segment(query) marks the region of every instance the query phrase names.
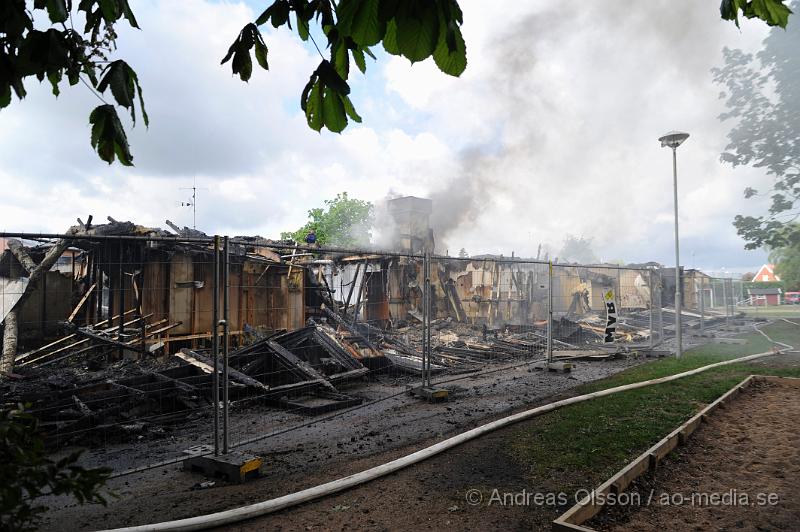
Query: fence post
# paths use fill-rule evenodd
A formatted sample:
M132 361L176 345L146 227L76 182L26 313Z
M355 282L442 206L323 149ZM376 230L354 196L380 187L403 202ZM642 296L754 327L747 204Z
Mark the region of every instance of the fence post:
M744 295L743 281L741 279L739 282L739 289L740 293L739 300L743 302L745 300Z
M118 269L118 291L119 295L118 308L119 317L118 332L118 339L121 343L123 340L125 319L124 282L123 262L124 258L123 251L123 240L121 237L118 242L119 246L119 251L118 256L119 260ZM124 349L120 347L119 353L121 359L124 355ZM113 309L109 309L109 315L113 316ZM46 275L42 277L46 279Z
M431 314L432 303L431 276L431 257L430 250L426 251L427 256L426 283L427 289L426 312L426 326L425 330L426 338L426 343L425 343L427 351L425 359L427 367L426 370L426 384L429 388L431 385L431 355L432 351L431 340L431 323L432 319Z
M552 292L553 270L553 266L552 262L548 262L548 311L547 334L547 362L551 364L553 356L552 348L553 340L553 300Z
M219 455L219 380L218 376L219 362L219 275L220 249L220 237L215 234L214 241L213 276L212 315L212 347L213 365L212 378L213 412L214 454L215 456Z
M734 288L733 279L729 278L728 281L729 285L730 303L730 318L733 319L735 314L736 296L734 292Z
M728 296L726 288L726 281L723 277L722 282L722 286L723 300L725 308L725 324L727 328L729 326L728 313L729 307Z
M664 331L663 308L663 279L659 271L656 273L657 293L657 305L658 313L657 311L658 325L657 324L659 345L663 344L664 340Z
M649 300L649 345L651 352L654 348L654 332L653 328L654 324L654 285L653 280L654 270L650 269L648 276Z
M429 350L428 346L429 340L429 308L430 286L429 263L430 259L427 247L423 254L422 274L423 276L422 313L422 374L421 372L423 388L428 386L428 379L427 375Z
M223 283L223 349L223 454L227 454L229 449L229 374L228 362L229 348L229 333L230 329L229 318L229 271L230 267L229 258L229 238L225 235L223 243L223 262L224 266L222 271Z
M705 334L705 321L704 310L705 312L704 303L704 277L700 275L700 299L699 303L700 309L700 326L701 334Z

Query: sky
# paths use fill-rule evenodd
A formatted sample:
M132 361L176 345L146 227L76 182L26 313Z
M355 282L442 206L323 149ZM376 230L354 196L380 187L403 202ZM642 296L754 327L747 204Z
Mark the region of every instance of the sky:
M243 83L219 62L244 24L254 19L269 2L165 1L145 0L132 3L142 31L119 27L118 54L137 70L150 120L149 128L126 121L135 168L101 162L89 146L88 113L101 102L84 86L64 87L56 100L47 83L27 82L28 98L0 111L0 231L62 232L91 213L97 223L109 217L164 228L166 219L191 227L192 210L180 204L189 200L194 182L197 187L197 228L208 233L273 237L304 224L308 210L341 192L380 204L388 197L410 195L433 198L437 245L440 251L535 256L540 243L556 255L567 235L590 237L600 259L674 264L674 224L671 153L656 141L665 132L678 129L692 134L678 152L681 264L717 273L753 271L766 260L766 251L746 251L732 224L734 215L765 213L764 200L743 198L744 187L764 188L771 182L761 169L728 167L719 161L730 125L716 119L725 107L709 70L721 65L723 46L757 52L769 29L761 22L743 20L741 30L719 18L718 3L692 0L530 2L461 0L469 67L459 79L440 73L431 60L415 64L379 51L364 75L353 69L351 98L363 120L339 134L309 130L299 106L300 92L320 59L315 49L284 28L262 27L269 50L269 72L255 68L250 83Z

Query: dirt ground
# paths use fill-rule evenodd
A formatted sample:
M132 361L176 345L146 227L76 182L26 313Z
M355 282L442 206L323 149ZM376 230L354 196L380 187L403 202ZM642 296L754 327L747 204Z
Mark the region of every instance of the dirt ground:
M402 393L406 385L386 379L342 389L348 394L361 396L368 402L389 397L381 402L238 448L267 458L267 474L264 478L242 485L227 485L221 482L211 489L193 490L194 485L207 480L201 475L181 471L178 464L112 479L106 486L119 497L112 499L108 507L93 505L80 507L62 498L50 498L43 530L82 530L126 526L193 516L226 509L286 494L362 470L416 450L493 419L546 402L580 384L605 377L647 360L643 358L579 362L571 373L542 372L527 366L486 368L502 370L490 374L472 375L446 385L454 392L450 401L443 403L427 403ZM82 460L85 465L109 465L118 470L175 456L177 450L208 441L191 434L208 435L207 427L200 426L165 441L147 441L136 444L112 444L88 451ZM305 423L315 419L255 405L231 414L235 439L258 435ZM411 488L408 493L430 492L427 482Z
M800 521L800 497L797 492L800 469L800 385L780 385L760 382L739 396L728 406L713 413L709 422L696 431L685 446L678 449L663 462L655 472L639 479L629 491L635 504L616 506L587 524L593 528L616 531L685 530L796 530Z
M247 450L269 457L266 477L241 486L220 484L210 489L191 490L204 477L180 471L175 465L113 479L108 486L120 496L109 507L93 506L78 507L63 500L48 501L51 506L43 530L80 530L127 526L206 514L276 497L369 468L509 413L568 396L572 387L619 371L642 360L581 362L572 374L542 373L523 367L452 383L462 388L449 403L426 404L403 394L329 421L325 421L247 446ZM493 489L503 492L558 493L565 485L595 487L570 471L554 471L544 479L521 467L507 451L509 432L525 423L486 436L393 475L340 494L232 527L236 530L393 530L410 528L475 530L498 529L550 530L550 522L574 503L576 494L564 494L564 499L524 504L490 504ZM289 414L266 410L239 417L243 426L256 421L255 430L271 431L298 421ZM131 463L130 454L135 452L140 460L150 452L148 445L109 449L87 457L100 463L105 457L122 464ZM771 358L771 363L782 367L800 365L800 355L795 353ZM375 383L358 391L368 397L387 395L386 383ZM476 505L471 504L475 489L483 499Z

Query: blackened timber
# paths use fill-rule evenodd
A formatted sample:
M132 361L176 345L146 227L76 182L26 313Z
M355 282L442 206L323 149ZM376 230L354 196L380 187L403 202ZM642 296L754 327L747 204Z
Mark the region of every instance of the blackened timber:
M189 349L183 348L180 352L174 355L191 364L195 365L207 373L211 373L214 367L213 360ZM228 371L231 378L243 384L269 391L270 387L246 375L229 367ZM217 370L219 372L221 364L217 363Z
M145 372L146 375L151 375L155 379L162 382L168 382L174 384L175 388L176 388L182 391L194 394L198 393L197 387L177 379L168 376L158 372Z
M364 366L357 360L363 355L356 347L342 340L336 338L335 331L328 326L318 325L313 334L316 341L328 352L335 355L336 359L344 365L353 369L357 369ZM381 352L376 350L367 341L367 348L371 350L370 357L381 356Z
M74 331L77 335L86 337L93 340L103 343L109 346L118 347L122 349L130 349L130 345L118 341L109 337L104 336L83 328L75 328Z
M339 325L348 331L352 335L374 352L374 356L380 356L381 352L367 337L358 331L357 327L348 323L338 314L326 308L323 309L327 317L334 320Z
M333 307L334 311L338 312L338 307L331 289L324 274L321 277L323 281L326 290L332 307Z
M359 271L360 271L361 263L359 262L356 266L355 274L352 281L351 280L351 284L344 306L344 312L346 312L349 306L354 289L357 282Z
M334 391L335 387L323 375L316 371L313 367L273 340L268 340L264 343L271 349L273 353L281 358L284 365L293 373L302 379L304 376L306 380L319 380L322 385Z
M361 304L362 295L366 288L366 277L368 266L368 259L364 259L364 271L362 275L362 282L359 286L358 291L356 295L356 300L354 304L353 323L354 325L358 320L358 315Z
M437 272L441 288L442 288L456 321L461 322L466 321L466 316L462 306L457 292L453 283L441 269Z

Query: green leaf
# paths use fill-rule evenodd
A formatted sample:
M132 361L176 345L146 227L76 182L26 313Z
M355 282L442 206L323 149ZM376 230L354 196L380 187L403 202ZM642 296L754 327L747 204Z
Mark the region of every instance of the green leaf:
M306 102L305 109L308 126L319 132L324 124L323 93L323 88L318 78L311 86Z
M55 97L59 97L60 91L58 85L61 79L61 74L57 71L52 71L47 73L48 80L50 81L52 87L52 91Z
M383 46L386 52L393 55L400 55L401 53L397 41L397 26L394 20L390 20L387 24L387 29L383 41Z
M353 57L354 61L361 72L364 73L366 72L366 66L364 53L361 49L357 47L357 48L351 50Z
M255 20L255 25L262 25L270 19L273 27L277 28L286 23L288 20L290 12L290 6L287 0L277 0L272 4Z
M344 130L347 125L347 119L344 106L341 95L337 92L325 86L323 102L323 107L324 123L328 130L338 133Z
M10 104L11 100L11 89L10 84L4 82L0 82L0 109L6 107Z
M307 103L311 89L312 89L318 78L315 71L314 72L305 86L301 94L301 103L300 101L301 109L305 112L307 109Z
M310 32L309 21L298 15L296 18L296 22L297 30L298 34L303 41L307 41L309 37Z
M379 4L379 10L378 15L380 20L387 23L394 18L402 1L408 1L406 0L381 0Z
M110 86L112 94L119 105L129 109L132 105L135 97L133 93L132 87L128 82L123 61L119 60L109 64L105 71L105 75L100 82L97 88L99 92L103 92Z
M438 68L443 72L452 76L460 76L465 70L467 65L466 46L460 30L452 21L453 26L452 31L455 47L451 48L448 42L448 29L443 24L440 30L439 41L433 55L434 60Z
M770 26L777 26L785 28L788 22L788 18L792 11L782 0L722 0L720 7L721 19L734 21L737 27L739 27L739 11L747 18L757 18L762 20Z
M102 16L107 23L113 23L118 19L120 15L118 3L114 0L98 0L98 2Z
M739 27L738 13L740 9L740 4L745 0L722 0L720 6L720 10L721 18L725 20L731 20L735 21L736 26Z
M267 22L271 17L273 8L275 4L273 3L260 14L255 20L255 24L260 26Z
M344 106L345 111L349 117L357 123L361 123L362 121L361 117L357 113L351 101L348 96L343 96L342 99Z
M123 60L118 60L109 64L103 72L103 77L97 85L97 91L103 93L109 86L113 96L118 104L130 110L132 120L135 126L136 117L135 114L135 100L137 92L143 118L146 126L149 126L149 118L145 110L141 87L138 81L138 77L135 71Z
M239 74L241 80L247 82L252 74L252 60L249 53L249 50L244 50L240 48L234 55L232 63L232 71Z
M268 49L264 42L258 39L255 43L255 55L258 63L263 69L267 70L269 69L267 59Z
M255 46L255 52L256 58L262 68L268 69L267 58L267 49L260 32L255 24L249 23L241 30L239 35L231 46L221 62L222 65L232 58L232 74L238 74L241 80L247 82L250 78L252 74L252 59L250 56L250 49Z
M102 105L95 108L90 115L90 124L92 124L91 143L101 159L110 164L114 161L115 157L119 158L120 163L126 166L133 166L132 159L126 135L115 109L112 105Z
M425 3L402 5L394 19L397 25L396 34L397 45L401 54L412 62L421 61L432 55L436 48L438 42L440 25L438 12L432 4Z
M336 70L329 61L323 60L317 68L316 73L324 85L329 87L341 94L346 95L350 93L350 87L344 79Z
M785 28L788 22L788 18L792 11L780 0L752 0L747 6L744 13L749 18L758 18L764 21L770 26L778 26Z
M344 35L351 37L355 43L364 46L371 46L380 42L386 31L386 22L379 17L380 0L342 0L337 8L337 12L340 32Z
M284 0L277 0L273 6L274 8L272 13L271 22L274 28L277 28L288 22L290 11L290 7L288 1Z
M64 0L47 0L47 8L48 16L51 22L56 23L65 22L68 17L68 11Z
M336 41L332 48L332 60L335 71L344 81L349 77L349 57L348 50L341 39Z
M139 27L138 23L131 9L130 8L127 0L119 0L122 11L125 18L129 23L133 27L138 29Z

